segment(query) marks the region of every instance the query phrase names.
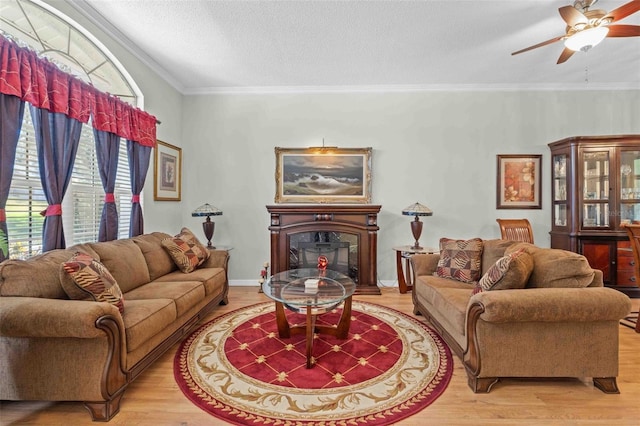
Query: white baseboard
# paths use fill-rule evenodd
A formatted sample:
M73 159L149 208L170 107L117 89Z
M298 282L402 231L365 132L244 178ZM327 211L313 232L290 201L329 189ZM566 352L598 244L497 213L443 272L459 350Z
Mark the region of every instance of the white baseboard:
M229 280L229 285L236 287L256 287L260 286L257 280ZM394 287L398 287L397 280L379 280L378 286L382 288Z

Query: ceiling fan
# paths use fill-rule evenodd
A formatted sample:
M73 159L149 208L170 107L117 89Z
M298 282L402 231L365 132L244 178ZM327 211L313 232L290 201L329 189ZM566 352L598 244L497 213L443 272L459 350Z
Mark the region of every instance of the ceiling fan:
M559 13L567 25L565 34L512 53L514 55L521 53L559 41L564 40L565 47L558 59L557 64L564 63L577 51L587 51L607 37L629 37L640 36L640 25L610 25L640 10L640 0L633 0L609 12L598 9L589 9L599 0L576 0L573 5L564 6L559 8Z

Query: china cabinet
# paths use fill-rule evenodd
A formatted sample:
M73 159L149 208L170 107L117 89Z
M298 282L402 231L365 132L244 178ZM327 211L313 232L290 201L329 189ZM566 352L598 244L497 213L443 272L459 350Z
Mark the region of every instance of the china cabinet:
M584 255L594 269L602 269L605 285L619 290L632 297L640 297L640 286L633 269L634 261L627 235L624 229L625 224L640 221L640 135L617 135L613 136L582 136L566 138L549 144L552 164L552 208L551 247L573 251Z

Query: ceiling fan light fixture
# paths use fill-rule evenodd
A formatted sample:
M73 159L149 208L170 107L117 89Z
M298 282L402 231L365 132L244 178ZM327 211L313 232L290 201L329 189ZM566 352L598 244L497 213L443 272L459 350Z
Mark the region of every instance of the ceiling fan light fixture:
M609 31L609 28L605 26L601 26L597 27L591 28L575 33L564 41L566 47L574 51L587 51L601 42L607 35Z

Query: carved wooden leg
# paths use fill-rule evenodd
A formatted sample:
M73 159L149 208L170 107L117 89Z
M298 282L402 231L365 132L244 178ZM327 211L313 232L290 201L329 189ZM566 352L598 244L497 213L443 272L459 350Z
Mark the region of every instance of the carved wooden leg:
M467 372L468 378L468 384L474 393L489 393L493 385L498 382L499 378L491 377L493 378L479 378Z
M599 389L603 392L609 394L619 394L620 392L617 386L616 377L596 378L594 376L593 380L594 386Z
M86 407L91 415L93 421L97 421L108 422L119 412L121 399L124 394L124 391L114 396L110 401L98 402L84 402L85 409Z

